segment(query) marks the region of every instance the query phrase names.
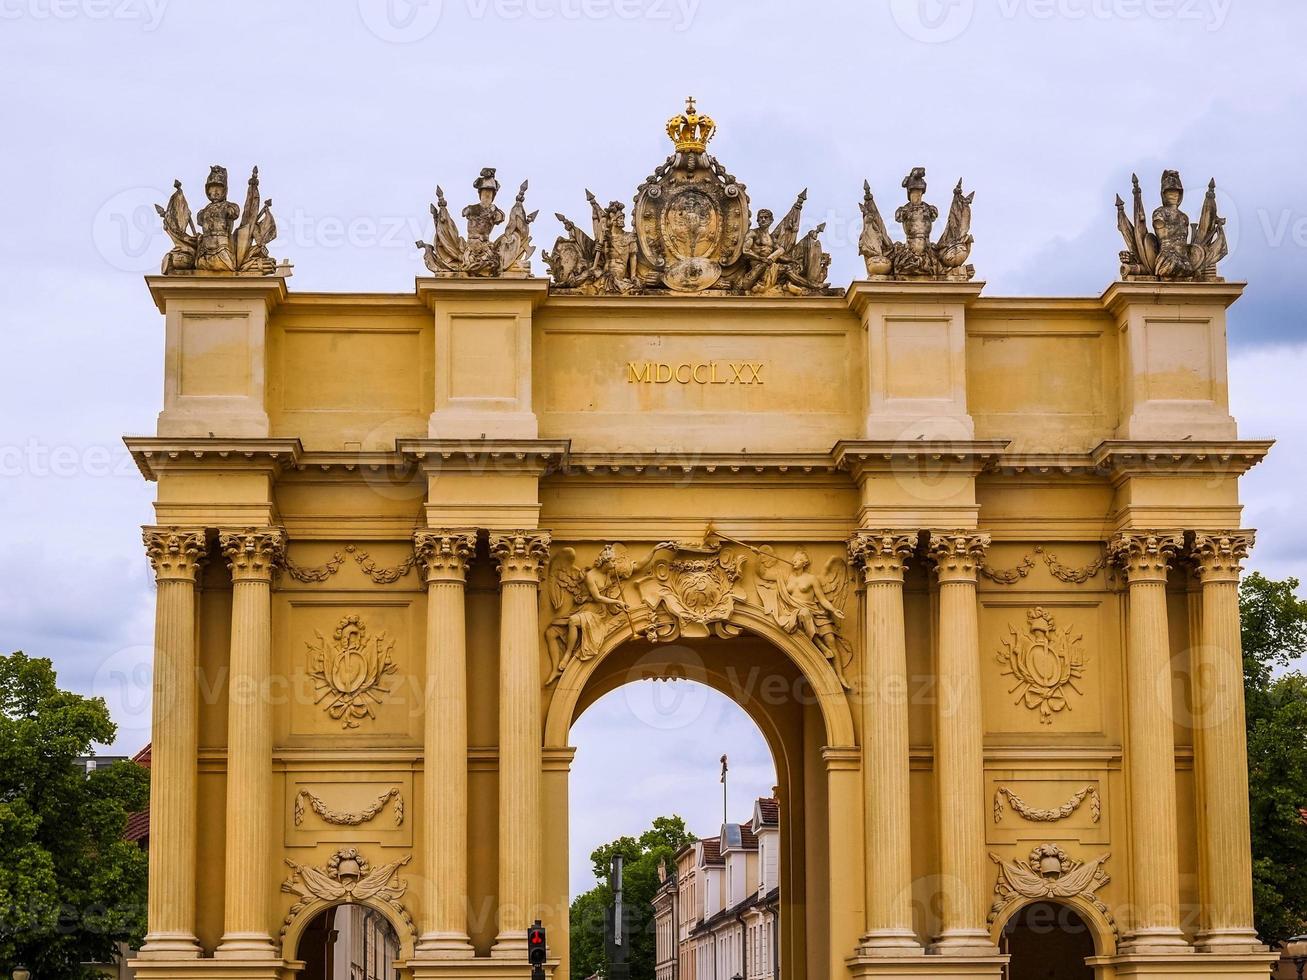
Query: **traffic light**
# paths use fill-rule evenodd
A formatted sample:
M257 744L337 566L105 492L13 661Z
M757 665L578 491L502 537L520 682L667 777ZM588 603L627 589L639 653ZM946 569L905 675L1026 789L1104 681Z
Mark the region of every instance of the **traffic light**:
M545 928L538 919L528 930L529 963L533 966L544 966L547 956L547 937Z

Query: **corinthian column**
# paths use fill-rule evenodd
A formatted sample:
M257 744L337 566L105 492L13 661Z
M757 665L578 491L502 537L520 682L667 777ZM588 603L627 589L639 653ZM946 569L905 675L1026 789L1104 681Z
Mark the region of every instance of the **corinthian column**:
M987 926L983 727L980 686L980 661L976 590L977 574L991 540L988 535L965 531L931 534L929 550L939 582L939 610L935 768L940 850L941 930L931 949L942 955L992 955L996 953Z
M1131 851L1135 914L1133 928L1124 945L1131 952L1175 953L1190 950L1179 927L1179 896L1176 791L1172 693L1166 587L1170 563L1182 541L1178 534L1150 531L1133 531L1120 534L1109 546L1110 558L1123 570L1128 584L1128 619L1126 659L1127 731L1125 758L1130 800Z
M526 959L526 932L541 886L541 792L542 740L540 712L541 687L538 612L538 591L542 566L548 555L551 535L542 531L520 531L491 535L491 553L499 568L501 587L499 715L499 929L491 955Z
M1208 952L1248 952L1261 949L1253 923L1251 848L1249 822L1247 760L1239 598L1238 587L1241 568L1255 537L1249 530L1217 534L1196 534L1191 558L1201 585L1201 634L1192 666L1198 781L1202 794L1199 806L1205 815L1203 838L1200 842L1200 889L1202 912L1197 947Z
M197 734L197 671L195 589L198 570L207 555L203 528L144 527L143 541L155 573L157 586L152 716L148 913L148 929L141 955L146 958L195 958L201 954L195 931L196 902Z
M262 527L221 533L220 545L232 574L232 593L227 762L224 933L215 956L232 959L266 959L276 957L276 948L269 931L271 924L272 827L271 822L273 719L268 687L271 656L271 586L274 574L284 561L285 535L281 528Z
M428 592L426 644L427 695L424 720L423 826L422 847L426 862L423 930L417 949L418 957L472 957L474 953L467 930L468 890L467 836L467 745L465 587L467 563L475 551L475 530L418 531L414 536L415 549L424 569Z
M913 930L910 831L909 745L905 632L903 598L905 563L915 548L917 533L886 531L877 533L859 532L849 542L850 556L862 572L865 584L863 667L861 693L863 745L861 770L864 808L864 852L868 857L866 871L866 930L858 950L865 955L905 955L923 952Z

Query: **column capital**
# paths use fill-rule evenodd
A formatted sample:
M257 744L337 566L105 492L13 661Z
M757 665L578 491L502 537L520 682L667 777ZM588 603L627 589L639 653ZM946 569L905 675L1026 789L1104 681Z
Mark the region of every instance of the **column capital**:
M547 561L552 540L549 532L538 530L521 530L499 533L492 532L490 536L490 552L499 570L501 583L523 582L539 584L543 564Z
M286 546L286 535L284 529L277 527L252 527L236 530L223 530L219 536L220 547L231 571L233 582L250 581L271 582L273 575L284 565Z
M882 530L878 531L858 531L848 539L848 549L851 562L862 571L864 582L868 584L875 582L902 582L907 561L915 551L917 540L917 531Z
M1177 532L1161 530L1134 530L1121 532L1112 539L1108 546L1109 560L1123 571L1129 583L1144 582L1158 582L1165 583L1171 563L1183 544L1182 535Z
M1255 541L1255 532L1248 530L1236 530L1216 532L1199 532L1195 534L1190 551L1190 556L1195 574L1201 582L1238 582L1242 569L1242 563L1247 557Z
M991 535L967 530L931 532L928 545L928 553L941 583L954 582L976 582L978 573L991 542Z
M173 526L143 526L142 536L147 555L158 581L178 581L195 582L199 568L208 556L205 529Z
M461 583L465 581L468 562L475 553L476 529L457 529L436 529L415 531L413 536L414 548L428 584L439 582Z

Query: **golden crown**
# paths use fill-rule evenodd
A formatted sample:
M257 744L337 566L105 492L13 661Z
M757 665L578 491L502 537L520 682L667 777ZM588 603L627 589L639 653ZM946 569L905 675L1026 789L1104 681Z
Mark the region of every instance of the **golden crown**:
M708 116L697 112L694 97L688 97L686 101L686 111L670 119L667 125L667 131L678 152L704 153L716 129L715 122Z

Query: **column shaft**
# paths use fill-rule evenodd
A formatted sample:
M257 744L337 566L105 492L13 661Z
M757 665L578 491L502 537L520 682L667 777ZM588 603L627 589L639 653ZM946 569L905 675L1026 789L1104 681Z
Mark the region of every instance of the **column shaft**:
M1252 532L1233 532L1222 535L1197 534L1192 558L1201 584L1201 635L1192 666L1198 740L1196 761L1202 793L1199 805L1204 817L1200 850L1202 919L1197 944L1201 950L1213 952L1248 952L1261 950L1253 923L1252 878L1246 738L1238 580L1242 564L1253 542Z
M205 530L170 527L144 527L144 543L156 574L157 588L153 686L150 809L151 819L148 902L148 930L141 955L146 958L192 958L201 955L196 930L197 769L196 765L198 718L195 586L198 570L206 555Z
M931 535L930 550L939 580L939 614L935 767L940 849L941 930L931 949L943 955L993 955L996 951L986 926L987 910L984 778L984 728L982 718L976 583L977 572L989 543L989 536L966 532Z
M272 936L272 834L271 817L273 718L268 686L271 660L271 587L273 575L284 559L284 532L275 528L261 528L221 534L220 543L232 571L232 599L227 760L226 837L224 932L216 957L232 959L267 959L277 955Z
M424 566L428 591L426 646L427 698L424 717L424 749L422 847L426 861L423 932L417 950L419 957L470 957L475 954L467 930L468 898L467 709L465 599L466 564L475 550L475 531L468 530L417 532L414 547Z
M903 598L904 564L915 548L916 535L888 531L876 534L861 532L850 541L850 555L861 568L865 583L863 665L861 699L863 743L862 758L862 792L864 804L863 849L866 859L865 932L859 948L864 955L908 955L923 952L913 929L911 853L910 778L906 651Z
M1128 616L1126 661L1127 719L1126 763L1130 805L1134 927L1124 946L1135 952L1181 952L1189 949L1179 926L1179 894L1174 725L1167 603L1167 571L1180 542L1178 535L1149 532L1128 532L1113 541L1110 551L1114 561L1124 569L1128 584Z
M538 621L538 593L541 567L547 557L550 540L548 533L526 531L491 536L491 553L499 564L501 583L499 718L499 930L491 955L513 958L526 958L526 933L541 888L541 772L542 762L540 644Z

